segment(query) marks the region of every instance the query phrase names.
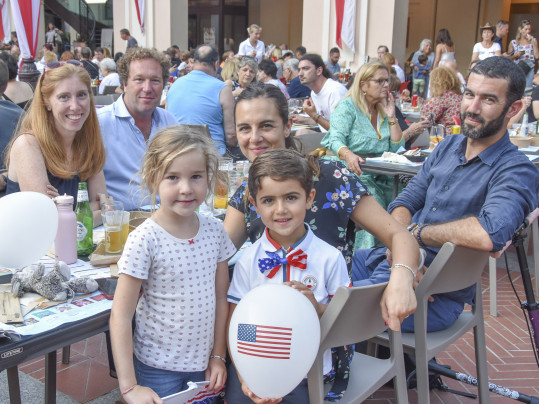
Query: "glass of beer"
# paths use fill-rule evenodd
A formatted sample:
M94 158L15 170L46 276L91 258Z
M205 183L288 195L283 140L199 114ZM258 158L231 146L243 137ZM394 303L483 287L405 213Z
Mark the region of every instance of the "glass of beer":
M121 231L122 239L122 249L125 245L129 232L130 220L130 213L129 211L125 211L123 212L122 223Z
M217 180L215 184L213 201L214 201L213 209L226 210L228 205L228 191L229 185L228 172L234 169L232 159L228 158L222 158L219 162Z
M105 251L108 253L117 253L121 252L123 247L122 238L122 225L123 221L124 211L118 210L113 210L109 211L102 211L102 216L105 233Z
M105 251L108 253L117 253L121 252L125 241L122 235L122 228L124 220L124 214L123 205L120 201L108 200L101 203L101 213L105 234ZM129 227L127 219L127 231Z

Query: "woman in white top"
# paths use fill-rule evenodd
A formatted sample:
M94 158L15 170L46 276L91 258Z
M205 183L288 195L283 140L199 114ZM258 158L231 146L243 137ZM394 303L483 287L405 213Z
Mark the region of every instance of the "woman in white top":
M491 25L487 22L484 27L480 27L482 41L475 44L473 50L472 61L477 59L482 60L492 56L501 56L501 48L499 44L493 41L493 38L495 34L495 27Z
M106 87L109 86L113 86L117 87L120 86L120 81L118 73L116 71L116 64L113 59L109 58L104 58L100 63L100 68L103 78L100 84L98 93L101 95L103 94Z
M531 88L534 75L534 63L536 58L539 58L539 50L536 38L531 35L531 24L529 20L523 20L519 26L517 33L516 38L509 43L508 50L509 57L517 64L523 61L531 68L526 73L526 86Z
M436 39L435 58L433 69L437 67L442 60L447 61L455 61L455 47L448 30L444 28L439 31Z
M265 53L265 46L263 42L259 39L261 34L262 28L256 24L252 24L247 30L249 37L239 45L238 56L249 56L255 58L259 64L264 57Z

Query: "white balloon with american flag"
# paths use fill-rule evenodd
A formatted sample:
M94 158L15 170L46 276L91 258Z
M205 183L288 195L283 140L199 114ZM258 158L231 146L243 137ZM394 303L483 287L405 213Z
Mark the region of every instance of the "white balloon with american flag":
M292 391L306 376L313 363L318 351L320 340L320 326L318 316L311 302L302 294L289 286L272 284L266 284L253 289L242 298L232 316L229 329L229 339L230 353L238 372L252 392L262 398L280 398Z

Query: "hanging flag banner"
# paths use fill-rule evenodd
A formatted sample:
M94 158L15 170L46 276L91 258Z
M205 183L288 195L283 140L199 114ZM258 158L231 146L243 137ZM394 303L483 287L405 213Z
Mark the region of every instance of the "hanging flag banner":
M355 53L355 31L356 9L356 0L335 0L336 12L336 43L342 50L343 46L343 43Z
M12 14L17 35L22 58L35 58L38 38L39 21L41 0L11 0L10 2Z
M137 13L138 20L141 28L141 32L144 33L144 18L145 4L145 0L135 0L136 9Z
M0 41L7 43L9 42L11 37L10 32L10 20L9 15L8 0L0 0Z

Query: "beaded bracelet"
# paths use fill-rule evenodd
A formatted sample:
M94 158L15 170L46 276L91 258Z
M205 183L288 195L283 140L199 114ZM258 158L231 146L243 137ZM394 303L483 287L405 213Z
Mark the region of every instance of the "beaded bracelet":
M217 355L210 355L210 359L218 359L222 361L226 364L226 359L224 357Z
M121 393L122 396L127 394L133 390L137 385L138 387L138 384L135 384L133 385L122 392Z
M411 272L413 276L413 280L415 283L416 279L417 272L413 270L410 266L403 264L402 264L396 263L398 264L393 264L393 266L389 269L392 270L397 267L401 267L405 268Z
M417 231L417 237L416 237L418 242L421 248L422 247L426 247L426 246L422 240L421 237L421 233L423 229L428 225L426 224L422 224Z

